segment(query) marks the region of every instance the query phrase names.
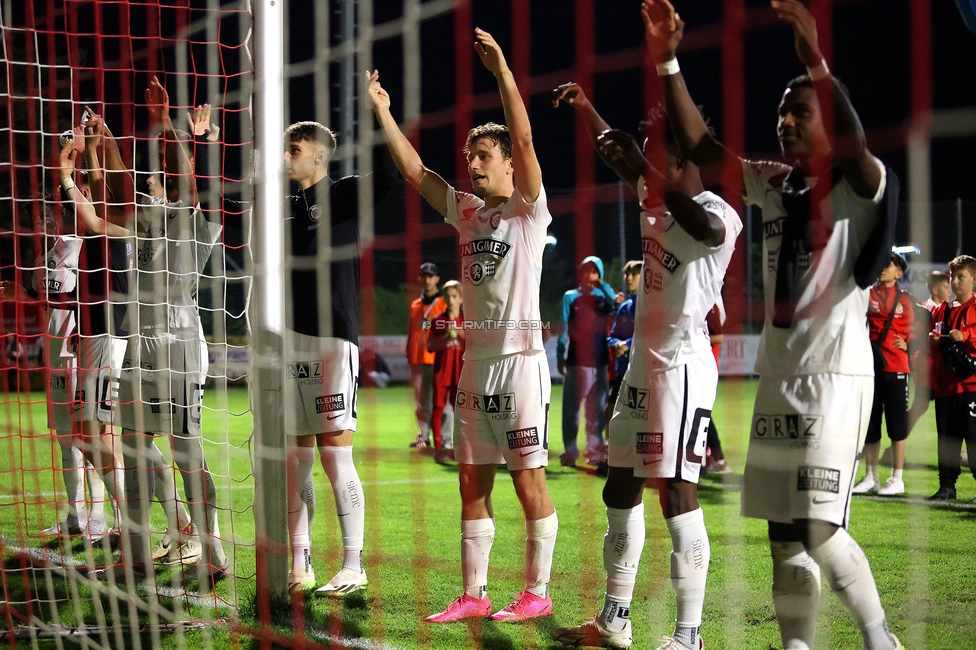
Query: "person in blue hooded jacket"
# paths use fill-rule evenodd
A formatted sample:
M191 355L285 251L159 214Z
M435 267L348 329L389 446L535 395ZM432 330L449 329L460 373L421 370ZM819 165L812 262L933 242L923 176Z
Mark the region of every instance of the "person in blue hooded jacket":
M607 368L609 361L607 338L610 323L616 304L623 300L623 294L617 296L610 285L603 280L604 264L600 257L590 256L581 261L578 271L578 287L564 293L560 321L560 335L557 347L557 363L559 372L565 376L563 399L562 424L564 451L559 457L563 466L574 466L580 454L577 439L580 403L585 402L587 444L587 461L594 465L603 462L606 451L601 435L605 422L604 410L606 405L608 388Z

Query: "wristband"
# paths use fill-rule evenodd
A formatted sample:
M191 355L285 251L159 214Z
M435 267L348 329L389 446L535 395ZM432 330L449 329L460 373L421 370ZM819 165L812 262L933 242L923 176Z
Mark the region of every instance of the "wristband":
M658 63L656 67L659 76L667 76L676 74L680 71L680 67L676 58L676 57L663 62L665 63Z
M830 72L825 60L822 59L816 66L807 69L810 76L813 81L817 81L831 77Z
M66 192L72 189L76 189L76 185L71 178L63 178L61 182L62 187Z

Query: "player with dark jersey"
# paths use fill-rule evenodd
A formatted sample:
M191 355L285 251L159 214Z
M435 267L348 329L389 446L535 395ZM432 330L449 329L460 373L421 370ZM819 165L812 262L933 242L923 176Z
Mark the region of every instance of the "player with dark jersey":
M288 473L288 516L293 564L289 574L289 589L308 590L316 585L311 561L309 532L316 505L312 472L316 448L334 493L344 552L342 569L324 586L315 591L318 596L343 596L368 585L362 561L364 529L364 495L352 454L352 440L356 428L357 392L360 370L358 342L359 278L360 185L371 181L373 205L379 203L396 184L398 175L385 146L376 147L372 175L352 175L336 179L328 176L328 165L337 145L332 131L317 122L299 122L288 127L285 134L285 164L296 191L287 197L286 217L291 253L290 312L285 339L287 373L285 390L286 430L289 434ZM327 269L328 289L322 288L316 262L325 253L331 258Z

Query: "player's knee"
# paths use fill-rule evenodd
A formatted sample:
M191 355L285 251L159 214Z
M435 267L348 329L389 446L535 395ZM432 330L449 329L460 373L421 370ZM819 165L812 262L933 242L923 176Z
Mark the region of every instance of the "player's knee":
M634 477L632 468L612 467L611 465L603 492L603 502L608 507L618 509L629 509L641 504L646 480L642 477Z
M696 510L700 507L697 497L697 484L679 479L664 479L661 489L662 510L665 518L672 518Z
M837 525L827 521L812 519L795 520L793 526L795 534L806 550L809 551L820 546L834 535L840 527Z

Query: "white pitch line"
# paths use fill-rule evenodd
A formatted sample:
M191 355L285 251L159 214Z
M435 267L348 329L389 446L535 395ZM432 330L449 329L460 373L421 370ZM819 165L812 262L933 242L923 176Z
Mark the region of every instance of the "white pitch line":
M449 479L426 479L420 480L412 479L393 481L385 481L363 482L363 485L383 486L413 484L457 483L458 478L451 478ZM51 498L59 495L58 493L50 492L41 492L43 493L0 494L0 501L9 501L21 499L36 498ZM240 490L253 490L255 486L248 484L233 485L228 488L222 488L218 485L218 490L223 489L228 489L233 491ZM319 482L314 484L318 488L329 487L329 483Z
M916 505L925 505L935 509L941 508L945 509L966 511L967 510L976 510L976 501L959 503L952 503L944 501L932 501L928 499L908 497L893 497L862 495L858 495L858 498L879 502L900 503Z

